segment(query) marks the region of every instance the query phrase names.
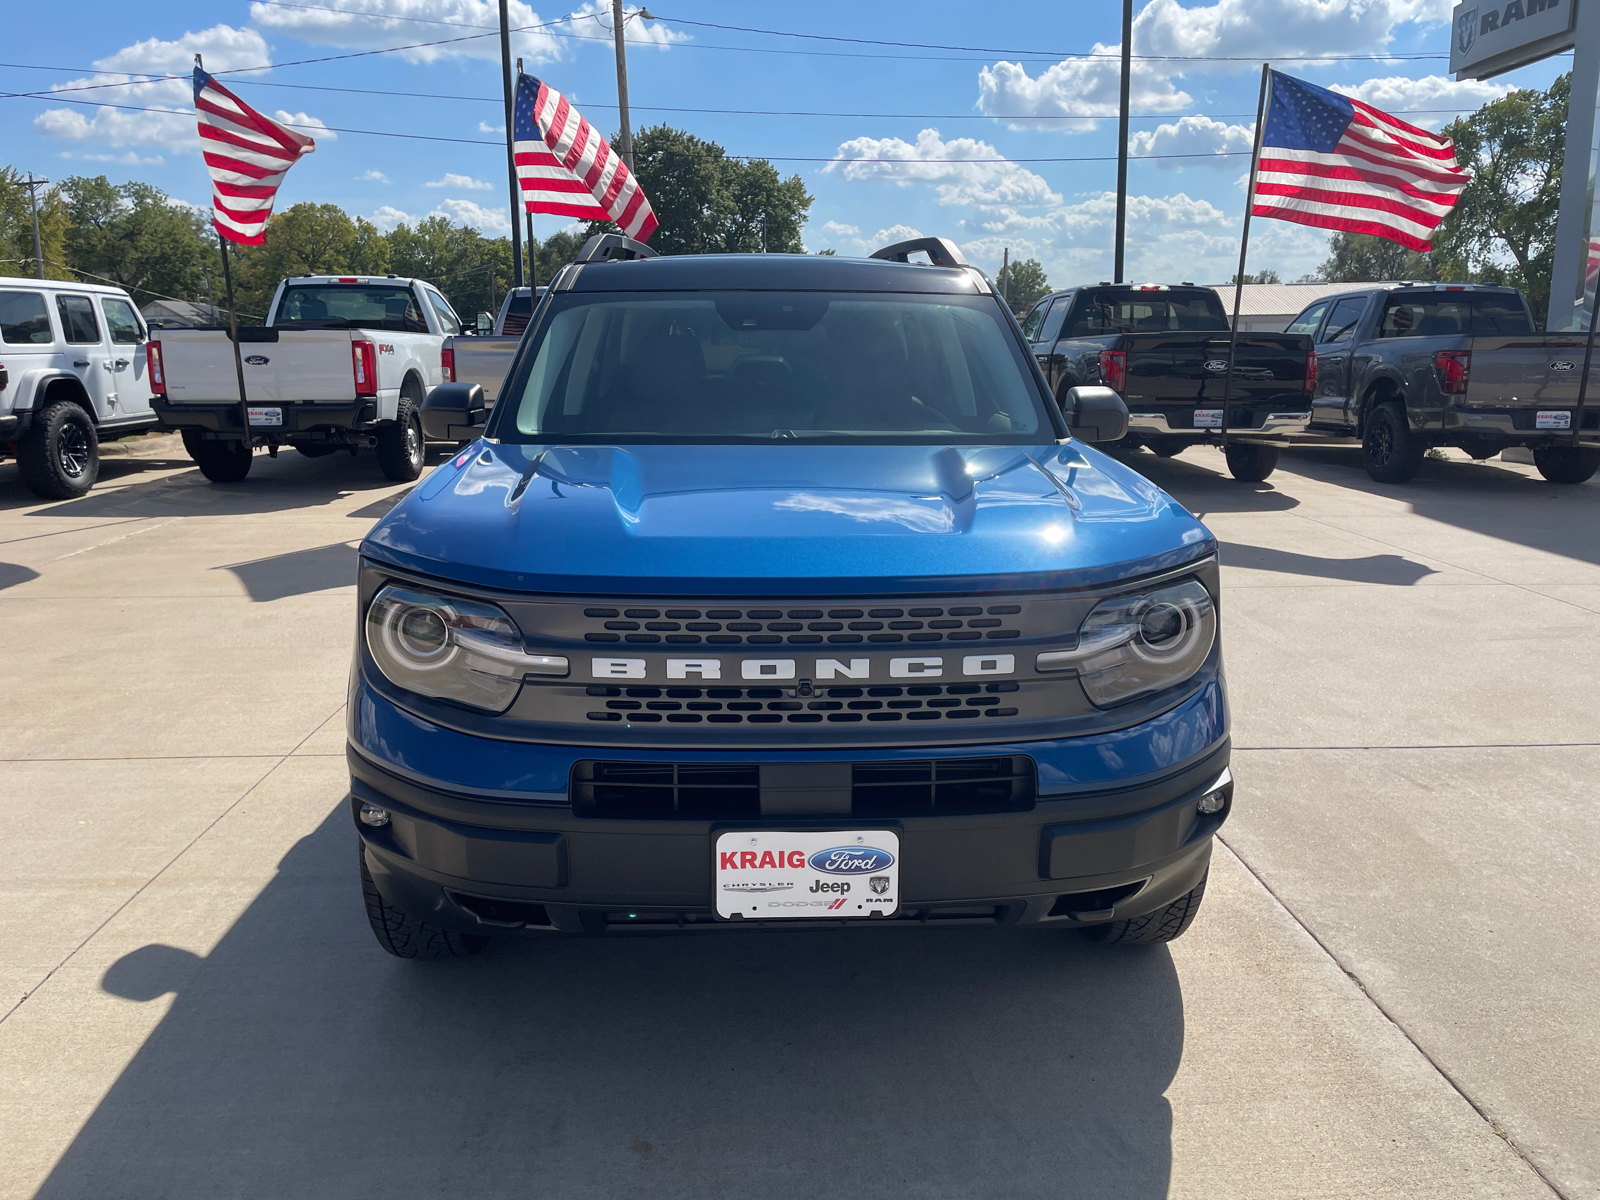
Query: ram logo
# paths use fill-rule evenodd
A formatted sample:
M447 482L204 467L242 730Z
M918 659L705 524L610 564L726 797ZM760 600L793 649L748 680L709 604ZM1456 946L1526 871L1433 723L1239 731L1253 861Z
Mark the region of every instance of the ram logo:
M1458 51L1463 55L1469 53L1475 43L1477 33L1478 15L1478 9L1474 8L1458 17L1456 21L1456 39Z

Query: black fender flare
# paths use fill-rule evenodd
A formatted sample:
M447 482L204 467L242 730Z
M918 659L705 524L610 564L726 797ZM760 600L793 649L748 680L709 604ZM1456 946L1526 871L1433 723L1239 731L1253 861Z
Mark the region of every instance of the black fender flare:
M1403 382L1398 375L1388 370L1383 370L1369 375L1363 382L1359 393L1360 397L1356 412L1355 431L1358 437L1363 435L1365 423L1369 413L1376 404L1386 402L1391 399L1397 399L1406 405L1407 395Z

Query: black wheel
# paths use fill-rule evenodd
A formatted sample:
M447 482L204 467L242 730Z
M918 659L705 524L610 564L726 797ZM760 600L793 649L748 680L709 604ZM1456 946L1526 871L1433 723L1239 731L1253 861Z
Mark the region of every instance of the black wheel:
M384 476L391 481L408 482L416 480L422 472L425 455L425 446L420 417L420 397L413 396L413 384L408 380L399 399L396 421L379 427L376 433L378 458Z
M253 459L253 451L240 440L206 440L199 431L185 429L182 434L185 449L207 480L219 483L241 482L249 473Z
M324 443L308 443L304 444L296 444L295 448L300 454L309 458L318 458L334 454L342 447L337 445Z
M16 446L18 466L24 481L35 494L44 499L61 500L77 498L88 492L97 478L99 461L98 442L92 418L81 406L67 399L49 402L35 416L27 435Z
M492 939L484 936L463 935L423 921L386 903L377 889L366 863L364 847L358 843L361 885L368 919L377 941L384 950L395 957L410 959L456 959L470 957L484 949Z
M1370 477L1378 483L1405 483L1410 481L1421 467L1426 448L1420 439L1410 432L1403 404L1398 401L1388 401L1374 407L1367 418L1363 438L1363 463Z
M1168 458L1174 457L1181 453L1189 444L1186 440L1176 437L1156 436L1145 439L1145 444L1157 457Z
M1235 442L1230 442L1225 448L1225 456L1230 473L1237 480L1247 482L1262 482L1272 474L1279 462L1280 449L1274 446Z
M1084 936L1089 941L1105 945L1131 945L1170 942L1181 936L1193 922L1203 900L1207 877L1203 878L1192 890L1164 908L1140 917L1094 925L1084 930Z
M1600 450L1585 449L1568 446L1558 446L1534 449L1535 467L1547 481L1557 484L1574 485L1586 482L1600 469Z

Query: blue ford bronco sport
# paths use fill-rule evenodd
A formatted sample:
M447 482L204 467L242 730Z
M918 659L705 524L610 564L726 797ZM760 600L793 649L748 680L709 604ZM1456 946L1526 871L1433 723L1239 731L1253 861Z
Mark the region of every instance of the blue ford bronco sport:
M1139 475L1087 446L1125 436L1128 410L1107 388L1073 388L1058 407L1017 325L986 277L941 238L897 244L862 260L782 255L660 256L617 235L601 235L556 277L534 315L490 414L476 384L441 385L423 408L429 438L471 442L394 507L361 545L359 624L349 706L350 799L368 915L380 945L399 957L463 957L501 933L986 924L1057 926L1105 943L1170 941L1191 924L1204 892L1212 841L1232 803L1215 540L1191 514Z

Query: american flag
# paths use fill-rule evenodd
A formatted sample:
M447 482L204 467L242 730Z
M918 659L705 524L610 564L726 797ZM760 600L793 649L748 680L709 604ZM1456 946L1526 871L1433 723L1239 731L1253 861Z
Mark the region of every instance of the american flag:
M627 236L642 241L647 240L658 223L643 190L621 159L563 95L534 77L520 75L514 104L514 158L527 212L615 222Z
M195 106L204 159L213 182L214 223L219 236L240 244L262 245L275 196L289 167L315 149L315 142L252 109L197 65L194 71Z
M1452 141L1406 123L1370 105L1273 71L1252 213L1323 228L1379 236L1418 251L1428 251L1434 230L1472 179L1457 163Z

